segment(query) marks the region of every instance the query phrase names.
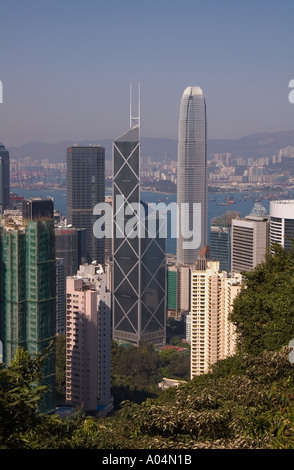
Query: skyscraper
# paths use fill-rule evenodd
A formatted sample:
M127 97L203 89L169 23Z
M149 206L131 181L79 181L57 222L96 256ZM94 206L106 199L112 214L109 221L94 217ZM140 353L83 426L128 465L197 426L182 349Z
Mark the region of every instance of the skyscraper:
M96 261L101 264L104 264L104 247L105 239L94 237L93 230L94 224L98 216L93 216L93 210L96 204L104 202L105 198L105 151L104 147L97 145L91 145L87 146L72 146L67 149L67 218L68 224L76 228L86 228L86 262Z
M52 218L53 220L54 214L54 202L52 198L48 197L45 200L40 197L33 197L22 201L22 213L24 218L28 219L47 218Z
M269 218L263 206L255 205L251 213L243 219L232 219L231 258L231 272L234 273L245 271L249 271L253 269L259 264L265 260L268 248L268 240Z
M10 205L10 160L9 153L6 149L4 145L0 142L0 213L4 214L4 210L8 209Z
M218 361L234 354L236 337L234 325L229 320L229 315L232 309L233 300L240 291L242 284L242 278L241 274L237 273L230 278L225 271L219 272L219 261L208 261L205 269L191 271L191 310L187 320L187 326L189 327L190 335L187 339L191 342L191 378L198 375L208 372L211 365Z
M189 86L185 90L181 98L178 138L178 163L177 186L177 202L179 210L179 234L177 242L177 263L180 265L194 265L198 254L201 248L207 245L207 137L206 114L206 105L203 93L200 87ZM201 211L198 217L193 220L193 214L196 215L197 207ZM189 231L193 233L194 237L188 238ZM193 206L193 204L198 204L201 206ZM182 205L186 205L187 211Z
M5 217L2 221L0 232L1 273L0 278L0 339L3 344L3 360L8 366L14 358L15 353L18 347L22 347L32 354L43 352L55 338L56 318L56 275L54 241L54 230L53 219L27 219L19 223L10 217ZM51 411L55 409L55 365L54 354L52 353L48 356L44 370L44 382L51 387L50 393L46 393L42 406L42 411Z
M100 415L107 414L112 408L112 400L110 384L111 320L111 295L106 286L106 276L101 265L93 263L89 265L81 265L77 275L67 277L66 284L67 305L66 332L67 357L66 372L66 399L69 404L81 406L85 411L92 411Z
M230 272L231 268L231 229L232 219L240 218L240 213L233 211L228 211L223 215L215 218L211 220L210 234L209 247L210 245L210 259L215 261L219 261L220 265L220 271Z
M64 258L56 258L56 333L61 335L65 334L65 326L66 320L65 316L66 310L66 300L65 296L66 288L65 267Z
M86 262L85 255L85 234L86 230L79 228L75 228L66 224L60 224L57 226L55 226L55 240L56 258L64 258L64 273L65 277L75 275L79 267L82 263Z
M140 202L140 139L139 126L134 126L113 143L113 275L113 335L114 339L126 340L136 344L143 340L161 344L165 342L166 327L165 266L165 239L157 236L158 231L159 217L156 216L156 237L148 237L147 229L142 238L135 231L128 233L129 226L137 226L138 230L144 225L147 217L147 206ZM134 208L137 204L138 211L130 210L130 203Z
M277 243L286 249L291 247L294 236L294 200L279 200L275 201L270 201L270 245Z

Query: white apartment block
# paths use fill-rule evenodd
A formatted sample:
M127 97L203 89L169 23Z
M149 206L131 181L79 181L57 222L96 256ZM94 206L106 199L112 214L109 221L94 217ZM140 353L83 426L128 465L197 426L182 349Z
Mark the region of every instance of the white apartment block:
M256 266L264 261L268 250L268 226L269 228L268 218L251 217L249 216L244 219L232 219L231 252L231 271L236 272L249 271L255 268Z
M291 241L294 237L294 200L279 200L275 201L270 201L270 245L277 243L286 249L291 247Z
M68 404L81 406L86 411L94 412L101 416L107 414L112 408L112 399L110 389L110 352L111 330L111 301L110 292L106 287L106 277L100 265L93 264L89 265L82 265L76 276L67 277L66 284L66 400Z
M65 263L63 258L56 258L56 333L61 335L65 334L65 292L66 288L65 283Z
M234 354L236 341L235 334L235 330L233 324L229 321L229 317L234 299L240 291L242 282L242 278L241 274L237 273L229 277L225 271L219 272L219 261L208 261L206 270L191 270L191 305L189 323L191 334L191 378L209 371L211 365L220 360Z

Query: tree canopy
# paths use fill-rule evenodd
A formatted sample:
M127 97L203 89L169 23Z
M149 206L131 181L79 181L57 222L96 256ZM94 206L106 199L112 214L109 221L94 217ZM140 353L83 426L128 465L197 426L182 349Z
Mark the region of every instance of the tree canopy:
M294 247L284 250L280 245L274 246L274 254L269 254L264 263L260 264L253 270L244 274L245 281L240 294L236 298L234 302L233 311L231 315L231 321L236 325L240 348L245 351L252 354L258 354L265 350L272 351L280 350L281 346L286 346L294 336Z

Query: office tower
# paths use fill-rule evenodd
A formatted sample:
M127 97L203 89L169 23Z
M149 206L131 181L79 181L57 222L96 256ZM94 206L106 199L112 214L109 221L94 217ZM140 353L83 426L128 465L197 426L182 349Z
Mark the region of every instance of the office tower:
M22 201L22 213L24 218L27 219L54 218L54 202L52 198L48 197L44 199L40 197L33 197Z
M264 261L268 250L268 233L269 227L268 216L263 206L257 203L250 214L243 219L232 219L232 234L231 257L231 272L245 272L255 268L259 264Z
M207 245L207 141L206 118L206 106L204 96L202 90L198 87L190 86L185 89L181 99L178 138L178 162L177 185L177 201L179 212L179 236L177 242L177 263L180 265L194 265L198 254L201 248ZM193 213L196 217L196 209L192 204L200 204L200 211L199 216L193 221ZM189 229L194 235L193 244L188 238L188 233ZM187 212L184 207L188 208Z
M145 219L143 209L143 226L145 226L145 234L140 240L141 248L139 268L141 315L138 318L138 339L160 345L166 343L166 238L159 236L160 228L165 224L165 220L160 216L158 212L150 212L147 207L141 200L142 209L145 208ZM156 233L154 237L149 234L149 223L153 217L156 228Z
M173 264L168 264L167 267L167 311L168 317L178 318L177 317L177 304L178 306L177 297L177 280L178 272L177 267Z
M166 319L165 270L165 239L157 236L159 220L156 214L156 235L150 238L145 230L146 222L147 206L140 202L140 145L139 126L134 126L113 143L113 268L113 338L129 341L138 345L142 340L160 344L165 342ZM134 212L130 205L137 205L138 210ZM138 230L129 230L130 224Z
M190 313L187 319L187 333L190 334L191 348L191 378L198 375L208 372L211 365L218 361L234 354L236 341L234 325L229 320L229 315L232 309L233 300L240 291L242 283L242 276L238 273L229 278L226 272L219 272L219 261L207 261L206 269L200 270L191 270L191 308Z
M95 222L99 216L93 215L93 211L96 204L104 202L105 194L105 151L104 147L97 145L92 145L88 146L72 146L67 149L67 220L68 224L76 228L86 228L86 262L96 261L104 265L104 238L98 238L93 235L93 227Z
M65 313L66 315L65 298L66 287L65 276L65 264L63 258L56 258L56 333L60 335L65 334Z
M105 260L109 260L112 258L113 250L113 237L105 237ZM113 231L112 230L112 220L107 220L106 222L107 226L105 229L106 233ZM113 199L112 196L106 196L104 201L112 207L112 203Z
M291 241L294 237L294 200L280 200L276 201L270 201L270 245L277 243L286 249L291 248Z
M99 416L105 416L112 408L113 401L110 389L111 313L111 300L110 293L106 287L106 276L101 265L94 263L90 265L82 265L75 276L67 277L66 284L66 299L67 303L66 326L66 400L68 404L82 407L85 411L92 412Z
M3 344L3 360L8 366L14 358L18 346L22 347L32 354L43 352L55 338L56 318L56 278L53 219L18 220L8 217L2 220L0 231L1 274L0 275L1 285L0 306L1 304L0 338ZM44 371L44 383L50 387L50 392L46 393L42 405L42 411L51 411L55 409L55 362L54 353L51 353L46 361Z
M86 230L81 228L77 228L70 226L65 223L59 223L58 226L55 226L55 235L56 257L64 259L64 265L65 277L75 275L80 265L86 262Z
M231 227L227 226L223 226L211 225L210 232L210 237L211 259L214 260L218 260L220 263L220 270L223 271L230 272L231 266L231 242L230 238L231 234Z
M210 239L209 243L210 249L210 260L220 261L220 271L230 272L231 268L231 231L232 219L240 218L240 213L233 211L227 211L225 214L219 217L215 217L211 222L210 233Z
M9 209L10 205L10 160L9 153L6 149L4 145L0 142L0 214L4 214L4 210Z

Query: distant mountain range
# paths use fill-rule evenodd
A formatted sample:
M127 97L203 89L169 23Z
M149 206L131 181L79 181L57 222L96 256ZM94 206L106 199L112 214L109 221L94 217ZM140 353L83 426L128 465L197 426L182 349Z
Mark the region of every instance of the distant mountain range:
M289 146L294 146L294 129L289 131L269 132L265 132L248 135L237 139L208 139L208 155L215 153L230 153L235 157L249 158L248 157L258 158L262 156L271 156L278 153L280 149ZM112 155L112 139L105 139L107 140L93 141L74 142L67 140L55 143L35 142L30 142L17 147L7 147L10 153L11 158L20 159L29 156L36 160L48 159L51 162L66 162L66 147L76 144L80 145L99 144L105 147L106 159L111 161ZM177 139L141 137L141 155L143 159L149 158L153 161L159 161L167 159L177 160Z

